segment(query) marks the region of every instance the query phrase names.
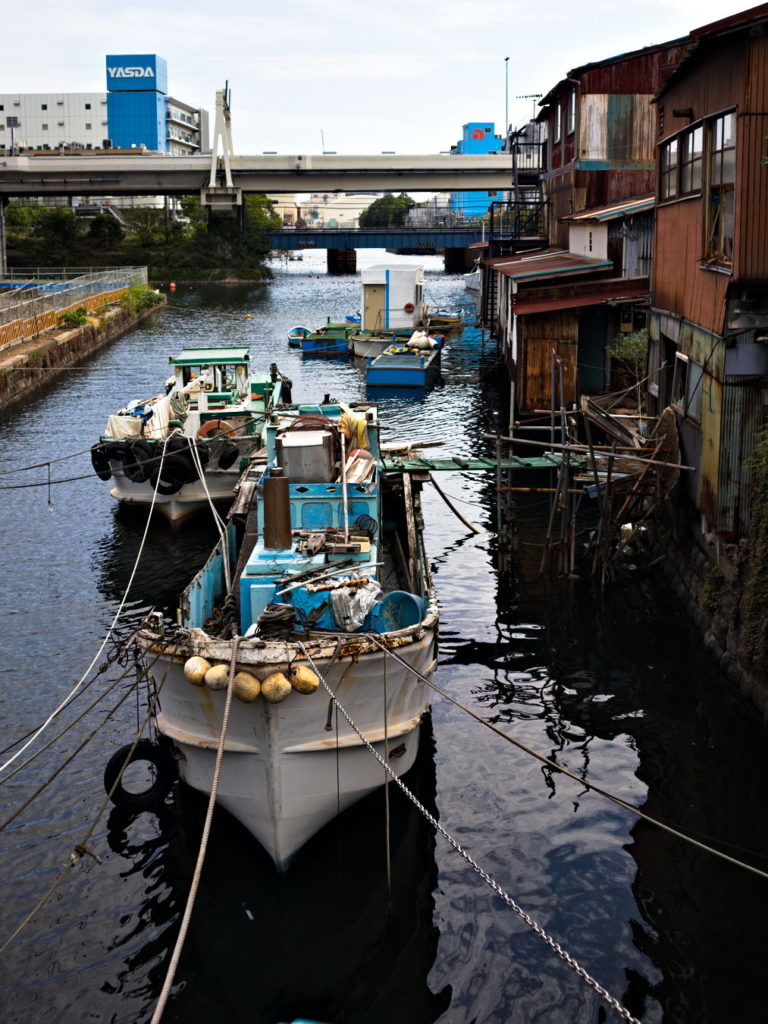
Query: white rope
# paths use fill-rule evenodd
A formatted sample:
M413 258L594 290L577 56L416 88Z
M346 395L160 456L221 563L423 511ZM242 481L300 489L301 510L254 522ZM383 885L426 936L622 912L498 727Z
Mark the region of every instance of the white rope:
M71 701L82 686L99 659L107 644L123 611L142 557L157 496L157 486L156 484L143 535L134 565L123 596L116 613L100 646L86 670L67 696L32 735L4 764L0 765L0 774L6 769L42 734ZM161 471L168 439L165 440L160 462ZM158 474L158 485L160 478Z
M298 641L298 645L311 665L334 704L341 712L347 722L363 743L407 797L427 820L515 913L610 1006L629 1024L641 1024L619 1001L604 988L503 889L446 830L418 799L384 760L352 720L331 689L302 642Z
M208 488L205 476L205 471L200 459L196 443L192 441L189 448L202 485L208 500L215 524L219 533L222 549L222 561L225 584L227 595L231 590L231 576L229 562L229 554L226 539L226 525L218 512Z
M234 688L234 679L236 672L236 663L240 637L235 635L232 642L232 647L227 690L208 805L198 856L179 932L157 1006L151 1020L151 1024L159 1024L166 1007L182 950L186 937L206 855L221 771L225 741L228 725Z

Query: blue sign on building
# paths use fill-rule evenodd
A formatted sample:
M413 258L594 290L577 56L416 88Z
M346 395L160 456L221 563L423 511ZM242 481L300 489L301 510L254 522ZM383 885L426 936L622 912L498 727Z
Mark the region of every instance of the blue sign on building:
M112 145L118 148L127 148L142 146L154 151L164 151L168 150L166 123L167 62L154 54L129 55L110 55L106 56L108 124Z
M463 126L462 139L452 148L451 152L461 154L480 154L503 151L503 140L494 133L494 122L470 122ZM453 212L466 217L483 217L487 212L491 202L503 199L503 193L487 192L452 192L450 203Z
M108 91L155 91L167 94L167 63L165 59L153 54L141 54L139 55L107 55L106 60L107 86Z

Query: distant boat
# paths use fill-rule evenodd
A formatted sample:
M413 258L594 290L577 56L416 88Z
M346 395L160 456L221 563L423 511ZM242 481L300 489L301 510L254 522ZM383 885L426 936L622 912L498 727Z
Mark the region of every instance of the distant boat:
M326 324L314 331L309 332L299 341L303 355L327 355L346 354L350 348L350 338L358 329L357 323L349 322L333 322L329 319Z
M460 328L464 322L465 309L461 309L455 312L443 311L437 310L428 314L428 324L430 328L445 331L455 330Z
M479 292L481 287L481 273L479 267L475 267L472 272L463 275L463 282L466 289L473 292Z
M179 752L178 770L189 786L210 793L230 672L234 696L216 798L260 841L281 871L304 843L343 810L384 784L384 769L330 702L324 679L368 743L402 775L414 764L436 662L438 608L421 534L420 484L401 472L385 472L380 453L377 409L369 404L349 408L335 403L277 409L267 429L266 467L245 478L225 536L181 597L178 626L152 617L137 634L153 687L162 688L155 725Z
M426 388L435 382L440 370L440 345L430 349L419 349L408 346L392 345L370 363L366 369L366 383L370 387L407 388Z
M358 313L351 315L346 315L344 320L348 323L357 324L361 324L361 315Z
M288 337L289 347L300 348L302 340L310 334L312 333L311 329L299 326L294 326L288 332Z

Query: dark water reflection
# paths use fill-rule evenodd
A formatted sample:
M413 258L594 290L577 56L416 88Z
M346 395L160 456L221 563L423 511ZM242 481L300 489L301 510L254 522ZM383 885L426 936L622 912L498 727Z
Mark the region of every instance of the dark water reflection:
M440 482L482 533L469 535L430 488L425 491L427 538L441 603L441 650L437 681L455 697L524 743L652 815L766 868L765 732L759 719L720 678L678 610L653 578L622 583L601 597L583 580L548 587L538 575L546 503L537 494L519 505L521 547L517 572L501 577L493 567L494 480L457 473ZM302 1015L333 1022L562 1022L612 1020L597 996L543 945L393 789L391 907L385 873L382 793L342 816L301 851L288 875L278 879L258 845L222 813L216 817L206 870L166 1020L269 1023ZM767 884L661 832L535 761L438 700L412 783L446 828L582 965L645 1022L764 1021L760 957ZM205 805L199 795L183 790L155 815L106 811L88 844L105 862L84 858L0 962L3 1021L146 1021L152 1015L191 879ZM82 477L52 488L52 510L45 487L2 491L2 578L1 746L40 723L90 664L123 595L145 532L143 514L117 508L84 455L52 465L53 478ZM0 421L0 467L26 465L87 450L118 403L156 392L169 354L188 344L249 344L256 367L274 361L293 379L296 398L365 398L364 373L346 360L303 360L284 341L288 328L357 310L359 280L327 278L314 253L267 285L180 287L168 311L55 382ZM52 881L93 820L103 799L101 775L108 756L131 736L142 710L130 699L33 805L2 834L0 936L6 937ZM443 383L423 395L377 395L390 436L442 442L446 453L485 453L506 389L483 336L467 330L442 355ZM205 558L216 533L204 515L189 530L153 523L126 605L126 626L150 605L172 612L179 590ZM3 816L18 806L106 716L96 709L60 743L0 788ZM466 302L460 280L437 273L438 261L427 257L426 292L435 305ZM100 679L65 717L68 721L107 684ZM46 480L42 469L22 479ZM0 487L20 480L1 475Z

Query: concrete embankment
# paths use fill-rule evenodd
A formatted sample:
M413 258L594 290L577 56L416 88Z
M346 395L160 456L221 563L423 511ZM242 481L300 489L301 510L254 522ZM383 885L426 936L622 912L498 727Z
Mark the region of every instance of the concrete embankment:
M150 315L157 306L133 312L115 304L103 316L89 319L88 323L80 327L69 329L57 328L0 352L0 410L5 409L37 387L50 381L58 372L76 364L135 326Z
M726 676L760 711L768 722L768 676L761 657L754 657L755 604L747 584L751 560L756 554L746 539L737 544L719 545L713 535L702 535L685 509L668 506L651 526L652 545L661 556L659 567L701 634L703 644L711 651Z

